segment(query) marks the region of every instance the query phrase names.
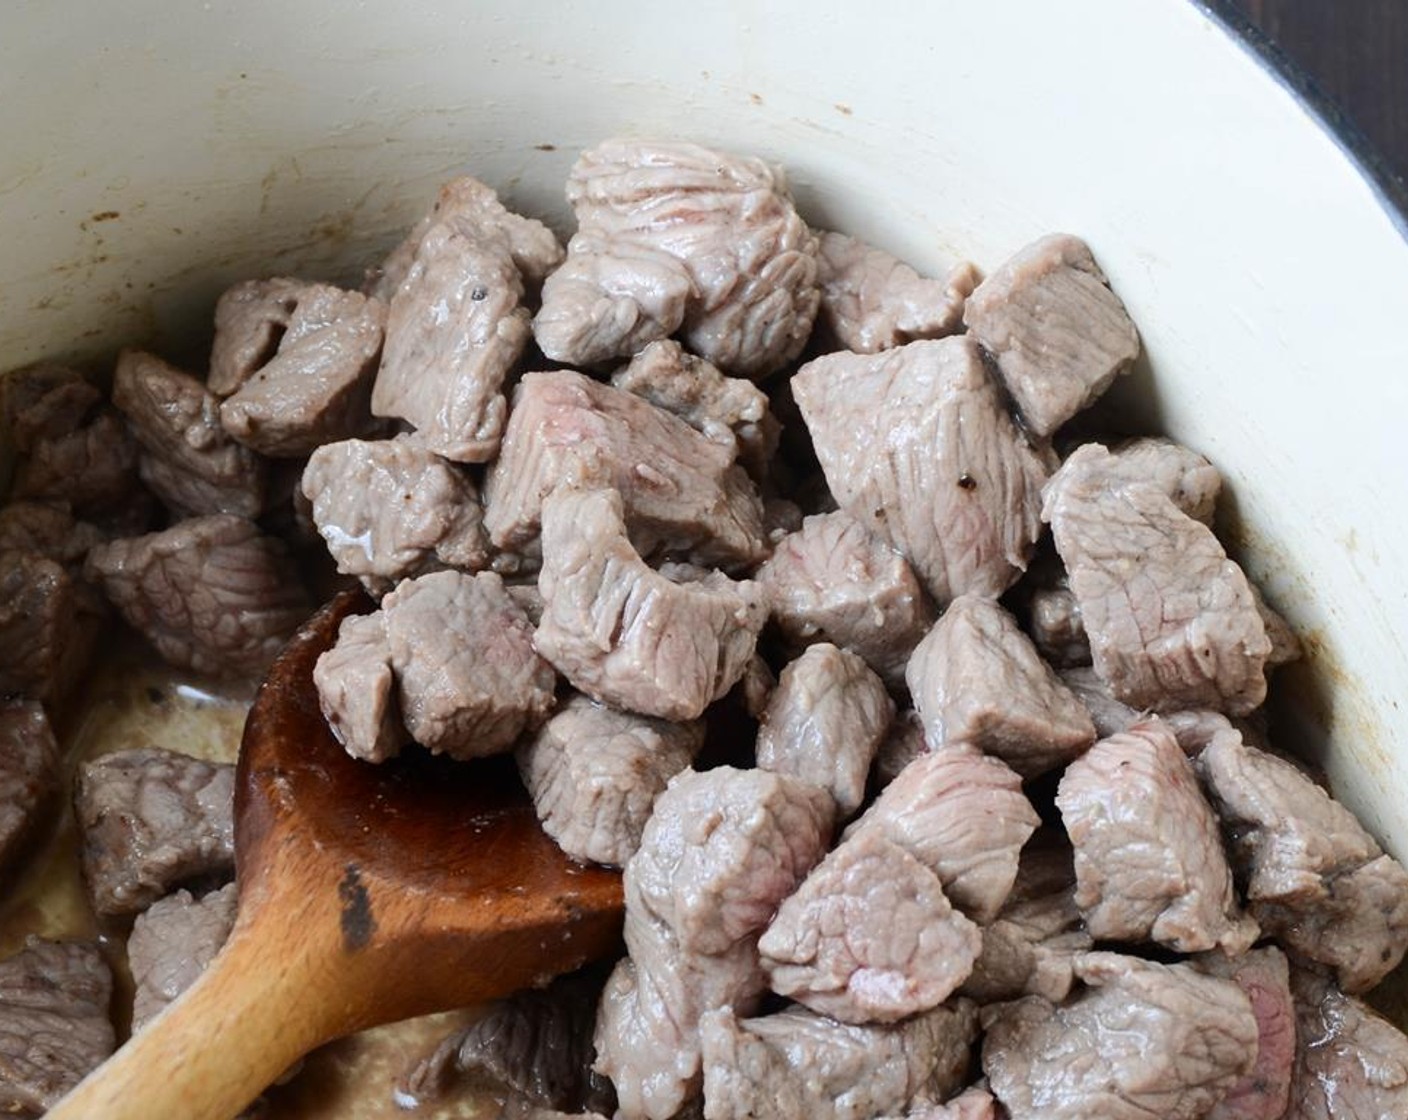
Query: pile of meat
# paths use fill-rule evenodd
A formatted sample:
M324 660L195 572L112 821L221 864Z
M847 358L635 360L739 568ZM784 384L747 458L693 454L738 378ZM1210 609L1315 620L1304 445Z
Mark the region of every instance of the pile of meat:
M688 144L611 140L580 156L566 188L578 225L567 247L472 178L457 179L359 292L283 278L243 282L220 297L205 381L140 352L119 358L110 400L72 371L41 367L12 376L10 417L21 459L0 526L0 691L20 694L0 725L13 778L0 827L0 854L15 851L62 783L42 704L63 703L113 611L178 667L256 677L310 607L294 558L314 541L378 606L346 622L314 674L328 724L350 754L371 764L423 749L465 760L512 751L546 829L570 856L624 868L626 957L501 1004L406 1073L396 1091L407 1106L467 1085L493 1086L510 1116L613 1115L623 1120L981 1120L1235 1120L1408 1115L1408 1039L1360 1001L1408 951L1408 873L1266 733L1267 673L1299 655L1295 637L1213 535L1220 474L1202 455L1164 439L1104 440L1082 414L1139 355L1139 334L1085 244L1066 234L1040 238L984 277L968 262L928 279L876 246L806 226L774 167ZM232 924L230 770L166 752L133 751L85 764L74 789L90 898L101 916L136 916L128 948L137 982L136 1029L198 975ZM113 1045L102 962L90 947L36 943L0 971L0 1078L18 1108L41 1109ZM58 1043L35 1055L35 1016L65 1016Z

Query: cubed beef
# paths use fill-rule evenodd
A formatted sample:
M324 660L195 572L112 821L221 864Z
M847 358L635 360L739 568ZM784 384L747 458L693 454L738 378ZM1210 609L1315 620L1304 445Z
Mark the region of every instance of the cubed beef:
M1200 790L1194 770L1168 726L1154 719L1101 741L1068 768L1060 783L1057 804L1075 849L1076 900L1095 939L1134 941L1151 939L1184 953L1220 947L1231 956L1244 952L1257 938L1257 925L1240 912L1216 817Z
M52 819L53 802L61 786L60 751L43 707L34 701L0 701L0 874L8 874L25 854L45 822Z
M351 616L342 620L335 645L317 658L313 674L322 712L332 733L352 756L376 763L397 755L410 738L401 716L396 677L392 667L385 612L379 611L363 616Z
M540 532L542 505L552 490L562 485L610 487L621 494L634 545L644 556L688 554L699 563L753 564L766 554L762 504L750 480L726 448L706 438L682 420L637 396L568 371L526 374L517 388L501 455L490 469L485 482L485 524L495 545L512 550L533 545Z
M936 747L965 744L974 746L1002 759L1025 778L1037 775L1077 758L1095 740L1094 728L1086 709L1046 664L1006 610L992 600L966 594L957 598L915 650L906 668L906 679L929 740Z
M138 480L139 453L137 444L117 414L103 411L90 423L58 435L36 438L28 453L19 457L10 494L12 498L68 503L74 510L87 517L97 518L130 501L142 489Z
M1089 665L1061 670L1059 675L1068 688L1078 697L1090 713L1099 738L1106 738L1127 730L1133 725L1149 718L1149 713L1140 711L1114 698L1109 687ZM1264 738L1254 719L1229 718L1221 713L1204 709L1165 712L1158 717L1172 732L1186 755L1193 759L1221 732L1234 730L1246 737L1258 739Z
M666 719L692 720L734 686L752 655L766 613L756 583L732 581L717 571L698 581L677 583L646 566L627 538L622 500L615 492L562 489L551 495L543 505L543 567L538 581L545 603L543 619L535 639L536 648L578 689L612 706Z
M976 921L988 922L996 915L1011 890L1017 873L1020 851L1040 821L1023 793L1019 776L999 760L969 748L948 748L916 757L883 791L878 799L847 832L848 837L875 832L901 846L937 874L950 901Z
M0 552L0 694L15 694L47 702L61 701L74 692L88 664L105 618L104 605L94 589L58 562L30 552Z
M136 917L126 946L135 989L132 1025L135 1034L192 985L224 945L236 920L237 896L235 883L231 883L197 898L183 888L161 899Z
M105 755L78 767L74 792L75 815L82 841L83 870L92 904L100 916L135 914L180 885L232 875L234 864L233 811L234 767L155 748L138 748Z
M307 290L315 286L293 278L271 278L239 282L226 290L217 300L214 315L214 330L206 384L210 392L223 399L235 393L259 370L273 359L300 308L300 302Z
M1235 731L1217 735L1198 757L1197 768L1231 839L1233 857L1245 885L1250 911L1266 932L1297 953L1334 969L1342 990L1362 993L1375 986L1400 963L1408 949L1408 871L1386 854L1352 814L1291 763L1244 743Z
M1259 1031L1250 1001L1234 982L1203 975L1188 965L1164 965L1111 953L1088 953L1079 958L1075 969L1088 988L1060 1007L1036 995L985 1009L982 1060L992 1091L1014 1120L1198 1120L1255 1066Z
M877 749L872 769L874 785L882 789L887 786L914 760L929 750L922 723L917 713L908 709L898 713L891 723L889 730Z
M967 301L963 319L971 334L993 355L1008 390L1031 431L1047 436L1103 393L1140 353L1139 336L1120 299L1113 293L1085 243L1070 235L1052 234L1024 247L981 283Z
M36 554L67 566L80 564L89 549L103 540L103 533L94 525L74 519L66 503L49 503L18 501L0 508L0 553L21 552Z
M1067 586L1048 588L1038 588L1032 594L1029 605L1029 629L1033 641L1044 660L1058 669L1090 665L1092 660L1089 642L1078 603Z
M767 661L761 656L755 653L748 661L738 685L745 711L755 721L761 721L779 681Z
M1271 647L1247 579L1207 527L1184 514L1163 491L1151 483L1123 482L1109 468L1110 453L1098 444L1086 444L1069 457L1047 487L1043 515L1050 525L1089 635L1095 669L1118 699L1135 707L1167 711L1206 708L1242 716L1260 706L1266 690L1264 666Z
M621 867L635 852L655 801L670 779L690 766L703 743L704 727L700 722L672 723L614 710L582 696L574 696L535 735L518 747L518 765L545 831L572 857Z
M1229 1089L1225 1097L1207 1113L1207 1120L1281 1120L1288 1108L1296 1049L1296 1016L1291 994L1287 959L1279 949L1267 946L1231 960L1221 952L1206 953L1193 963L1201 972L1235 982L1249 999L1259 1031L1256 1063L1251 1071Z
M1220 473L1205 457L1166 438L1143 437L1130 440L1113 447L1105 468L1122 482L1147 483L1166 493L1178 508L1190 517L1211 526L1222 483Z
M849 514L837 512L807 517L799 530L780 539L771 557L758 570L756 578L765 591L769 608L787 642L795 649L817 641L830 641L861 656L889 684L900 685L910 654L934 621L934 610L905 558Z
M905 1115L904 1120L1001 1120L996 1110L996 1101L986 1089L975 1086L944 1104L924 1104L912 1109ZM898 1120L898 1118L887 1118L887 1120Z
M239 516L221 514L183 521L164 531L100 545L90 551L85 569L131 626L144 635L170 664L208 674L259 676L310 612L310 605L286 546L281 541L263 534L257 525Z
M90 942L52 942L30 937L21 951L0 963L0 1114L34 1116L43 1115L114 1051L116 1040L109 1014L113 977L98 945Z
M757 764L760 768L787 774L820 787L833 796L839 820L851 816L863 801L870 764L894 717L895 707L883 684L860 657L826 642L812 646L783 670L763 716L756 744Z
M1300 659L1303 654L1302 644L1288 620L1267 603L1260 589L1253 582L1250 586L1271 647L1266 664L1268 669Z
M1040 530L1040 492L1048 472L1042 460L1011 421L985 368L979 347L970 337L912 343L877 355L830 354L807 363L792 379L792 390L810 432L828 483L840 506L904 554L941 606L965 592L996 597L1024 570Z
M649 342L680 332L688 348L733 375L757 378L773 372L797 356L809 336L818 305L816 239L796 213L781 172L762 162L688 144L611 139L582 154L571 171L566 192L579 224L562 267L548 278L534 329L539 346L549 358L572 365L590 365L632 355Z
M78 371L59 365L43 363L11 371L0 377L0 417L5 424L14 448L20 452L30 452L40 441L62 437L81 427L92 418L103 400L103 393Z

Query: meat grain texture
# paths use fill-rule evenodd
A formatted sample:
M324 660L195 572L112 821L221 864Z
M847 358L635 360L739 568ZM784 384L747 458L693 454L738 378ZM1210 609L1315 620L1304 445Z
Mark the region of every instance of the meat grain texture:
M193 984L223 946L235 922L237 897L234 882L198 897L182 889L158 901L136 917L128 942L128 958L135 987L132 1028L135 1034Z

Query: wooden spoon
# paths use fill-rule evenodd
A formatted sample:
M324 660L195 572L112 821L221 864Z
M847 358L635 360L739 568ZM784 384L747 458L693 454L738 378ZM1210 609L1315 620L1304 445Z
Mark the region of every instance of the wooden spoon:
M324 1042L374 1025L467 1005L540 983L612 951L619 943L623 899L619 873L574 864L542 831L509 759L455 764L420 753L378 766L352 760L329 733L311 676L316 658L333 644L341 620L367 604L361 593L347 593L320 611L280 655L255 700L242 739L235 798L238 918L226 946L192 988L50 1111L52 1120L230 1120L300 1057Z

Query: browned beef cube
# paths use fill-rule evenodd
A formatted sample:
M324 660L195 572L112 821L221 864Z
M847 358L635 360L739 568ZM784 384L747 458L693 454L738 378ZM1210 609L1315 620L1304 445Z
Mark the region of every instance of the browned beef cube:
M1060 766L1081 754L1094 740L1094 727L1084 707L1043 660L1009 614L992 600L966 594L955 600L911 656L905 676L930 742L935 746L970 744L1004 760L1026 778Z
M921 277L913 268L883 250L841 233L825 232L819 236L818 279L821 290L821 315L845 350L870 354L917 340L940 338L961 331L964 303L981 279L974 264L965 261L953 267L943 280Z
M114 376L113 402L124 414L142 450L142 480L178 515L229 513L253 518L264 510L266 485L264 466L255 453L235 442L220 425L219 400L196 379L151 354L129 350L120 355Z
M555 678L551 668L534 650L532 624L509 595L499 575L487 571L472 577L458 572L441 572L402 582L383 602L391 665L398 682L400 707L408 730L417 742L435 752L466 759L508 751L520 735L541 723L553 705Z
M1110 469L1110 453L1097 444L1086 444L1069 457L1047 487L1043 516L1050 524L1089 635L1096 672L1110 685L1116 698L1135 707L1168 712L1201 707L1243 716L1258 707L1265 696L1265 664L1271 648L1248 581L1207 527L1187 516L1155 484L1121 481Z
M1189 965L1164 965L1111 953L1088 953L1077 959L1076 971L1088 988L1060 1007L1036 995L985 1009L982 1062L993 1092L1014 1120L1150 1120L1198 1120L1253 1068L1258 1046L1257 1021L1248 998L1235 983L1203 975Z
M82 840L83 871L92 904L100 915L135 914L180 885L231 875L234 867L233 812L234 767L155 748L139 748L106 755L79 766L74 789L75 815Z
M1089 641L1076 597L1066 586L1048 588L1038 588L1032 594L1029 604L1029 629L1033 642L1045 661L1058 669L1070 668L1090 665L1092 658Z
M103 400L103 394L78 371L61 366L43 363L9 372L0 377L0 411L15 449L21 452L30 452L41 440L51 440L71 433L89 421Z
M518 765L545 831L572 857L621 867L635 852L655 801L670 779L690 766L703 743L704 727L700 722L672 723L614 710L582 696L575 696L532 737L518 748Z
M98 633L106 616L102 602L94 590L60 563L31 552L0 553L0 694L15 694L47 702L61 701L74 691L89 662Z
M1225 1097L1207 1113L1207 1120L1281 1120L1288 1108L1297 1045L1295 1008L1292 1000L1287 959L1279 949L1268 946L1231 959L1220 952L1206 953L1193 963L1206 974L1235 982L1249 999L1258 1025L1257 1059L1251 1071L1229 1089Z
M752 564L765 556L762 504L750 480L728 451L671 414L634 395L567 371L526 374L517 388L501 455L490 469L485 482L485 524L495 545L510 550L531 546L539 535L543 502L554 488L565 484L608 487L621 493L634 544L644 556L687 553L699 563Z
M0 554L15 552L33 553L65 565L79 564L91 547L101 542L103 535L97 527L86 522L75 521L66 503L49 503L18 501L0 508Z
M849 837L826 857L782 904L758 944L771 989L823 1014L848 1023L893 1022L939 1006L966 979L980 950L980 929L951 906L935 873L874 829Z
M75 510L95 520L132 500L135 492L140 492L138 446L118 416L104 410L92 422L60 434L36 439L28 453L17 462L11 498L67 503Z
M1220 473L1205 457L1167 438L1137 438L1112 447L1107 469L1121 482L1148 482L1167 494L1177 507L1190 517L1211 526L1222 483Z
M1241 914L1215 815L1201 793L1194 770L1169 727L1155 719L1100 742L1068 768L1060 783L1057 804L1075 849L1076 899L1096 939L1135 941L1150 939L1185 953L1220 947L1231 956L1243 953L1258 937L1257 925Z
M751 658L766 614L756 583L733 581L715 571L698 581L678 583L645 565L627 538L620 496L611 491L554 491L543 505L543 567L538 582L545 601L543 620L535 638L536 647L578 690L615 707L665 719L693 720L734 685Z
M170 664L210 674L256 676L261 674L311 610L287 549L280 540L263 535L254 523L233 515L215 515L183 521L165 531L100 545L90 552L85 569L131 626L144 635Z
M31 936L22 950L0 963L0 1114L34 1116L43 1115L114 1051L116 1038L108 1012L112 994L112 975L97 943L45 941Z
M1025 247L980 284L968 300L963 317L972 335L994 356L1002 378L1029 428L1040 436L1049 435L1102 394L1118 374L1126 369L1140 353L1139 336L1132 322L1084 243L1069 235L1052 234Z
M378 611L369 615L348 617L341 623L335 645L317 658L313 675L324 717L333 734L352 756L376 763L397 755L410 738L401 716L396 677L392 667L385 612Z
M53 804L61 785L60 755L58 746L43 707L34 701L0 701L0 874L7 874L26 853L37 832L52 815Z
M206 385L211 392L223 399L238 391L254 374L274 357L299 308L300 300L309 285L302 281L288 278L241 281L228 289L217 300L214 316L214 331Z
M1041 458L1013 424L987 374L979 348L970 337L916 342L876 355L830 354L805 364L790 383L831 490L840 506L906 556L935 599L943 605L964 592L996 597L1024 570L1040 531L1040 494L1047 472Z
M757 766L818 785L833 797L839 820L851 816L863 801L870 764L893 719L895 707L883 684L860 657L824 642L813 646L784 668L762 718L757 740Z
M1232 853L1245 886L1250 911L1267 933L1300 955L1335 969L1340 986L1347 992L1369 991L1399 964L1408 949L1408 872L1382 850L1352 814L1289 762L1244 743L1235 731L1216 735L1197 760L1198 770L1232 840Z
M135 1034L192 985L224 945L235 922L237 898L235 883L231 883L197 898L184 889L162 898L136 917L126 946L135 989L132 1029Z

